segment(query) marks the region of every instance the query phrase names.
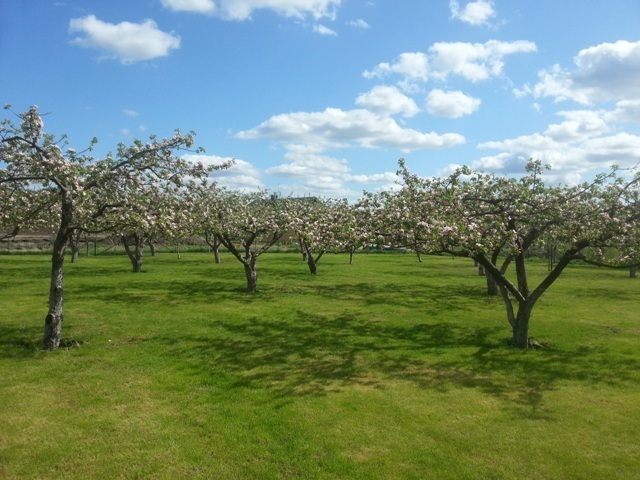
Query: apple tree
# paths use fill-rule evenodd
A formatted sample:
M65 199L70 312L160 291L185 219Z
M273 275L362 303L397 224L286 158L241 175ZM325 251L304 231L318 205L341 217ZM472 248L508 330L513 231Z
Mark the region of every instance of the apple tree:
M54 217L56 224L52 253L48 312L45 319L43 344L45 349L56 349L60 345L63 317L64 284L63 279L65 251L71 235L77 230L104 231L124 222L128 211L135 207L140 192L147 190L152 181L167 187L180 186L185 176L197 178L208 174L208 169L201 165L194 165L175 156L176 152L193 148L194 133L184 135L177 130L172 137L159 139L152 135L147 143L135 139L132 145L119 144L115 153L110 153L100 160L89 155L96 139L84 150L79 152L69 147L65 136L59 139L44 132L43 120L34 106L23 113L15 114L20 123L4 120L0 134L0 185L28 187L36 196L48 191L56 197Z

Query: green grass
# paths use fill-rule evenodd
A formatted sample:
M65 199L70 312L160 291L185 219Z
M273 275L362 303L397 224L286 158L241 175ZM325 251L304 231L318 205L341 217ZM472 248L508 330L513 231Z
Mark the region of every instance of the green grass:
M267 254L259 260L259 294L246 295L242 266L227 254L219 266L206 254L186 253L179 259L169 253L145 260L146 273L132 274L126 256L88 257L67 266L64 335L65 348L49 353L40 349L43 320L46 313L49 263L46 256L0 256L0 479L115 478L304 479L640 479L640 366L639 281L628 278L626 273L583 266L571 266L534 309L531 337L551 346L544 350L518 351L508 347L510 332L500 299L485 297L483 281L467 260L429 257L420 265L412 255L358 255L350 267L345 254L324 257L314 278L296 254ZM533 277L545 274L545 265L531 265Z

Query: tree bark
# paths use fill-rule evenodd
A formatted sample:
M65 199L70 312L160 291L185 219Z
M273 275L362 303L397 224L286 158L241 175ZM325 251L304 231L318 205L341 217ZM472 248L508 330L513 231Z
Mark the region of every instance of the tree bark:
M69 245L71 249L71 263L76 263L79 256L80 250L80 242L79 233L72 233L69 237Z
M214 262L220 265L221 261L219 250L220 247L223 243L222 238L217 234L212 234L208 231L204 231L205 241L209 246L214 256Z
M299 237L298 241L300 252L301 252L303 261L307 262L308 260L309 254L308 249L306 245L306 242L301 238L303 237Z
M314 258L312 254L307 253L306 258L307 256L307 264L309 268L311 276L312 275L316 275L317 273L317 263Z
M512 346L516 348L525 349L529 348L529 340L528 333L532 307L526 302L520 304L518 310L514 323L512 325Z
M487 295L492 296L496 296L498 293L498 287L494 276L489 272L485 270L484 274L485 274L487 289Z
M312 275L317 275L317 265L321 258L325 252L324 250L320 251L318 255L314 258L312 251L311 253L310 245L303 241L303 246L304 254L306 257L306 261L311 274Z
M131 262L133 271L135 273L141 272L143 263L142 256L143 258L144 240L144 236L139 236L136 232L131 234L122 236L122 241L126 252Z
M630 267L630 273L629 271L630 278L637 278L637 272L638 268L635 264L634 266Z
M244 259L243 263L247 282L246 293L256 293L257 291L258 277L256 265L257 261L257 257L252 251L249 255L249 258Z
M63 316L64 290L63 279L65 254L65 250L71 234L71 226L73 219L73 201L71 196L67 191L62 194L60 223L53 246L49 299L49 307L44 326L43 345L43 349L53 350L59 347L61 339Z

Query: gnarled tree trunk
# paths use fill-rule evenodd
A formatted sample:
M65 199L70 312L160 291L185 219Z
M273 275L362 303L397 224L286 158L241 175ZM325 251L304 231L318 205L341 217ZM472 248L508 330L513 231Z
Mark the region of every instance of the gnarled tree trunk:
M257 256L251 251L248 258L246 258L242 261L244 268L247 281L247 285L246 290L247 293L256 293L257 291L258 277L256 265L257 261Z
M53 246L50 286L49 299L49 309L45 320L43 340L43 348L50 350L56 349L60 346L62 328L63 316L64 288L63 283L64 261L65 250L71 234L71 226L73 219L73 201L70 193L65 192L62 199L60 223Z
M129 234L122 235L122 241L126 252L131 262L133 271L135 273L139 273L142 269L143 261L142 261L144 245L145 240L143 236L136 233L131 233Z

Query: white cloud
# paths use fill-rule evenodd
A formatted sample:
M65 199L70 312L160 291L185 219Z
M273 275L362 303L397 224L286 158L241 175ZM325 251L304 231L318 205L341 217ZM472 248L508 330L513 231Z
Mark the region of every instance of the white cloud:
M387 187L393 184L397 179L396 173L388 172L373 174L364 174L356 175L352 174L346 160L338 159L322 154L322 150L316 147L298 144L289 144L285 146L287 151L285 155L286 163L267 169L267 174L280 176L292 180L293 184L289 186L291 193L302 195L309 194L324 196L339 197L343 196L355 198L362 192L352 191L347 184L370 185L383 185Z
M269 139L284 142L307 144L326 148L343 148L354 146L369 148L396 148L406 152L419 149L438 148L446 148L465 143L464 136L454 133L438 134L434 132L426 133L401 127L391 118L379 115L367 110L360 109L345 111L334 108L328 108L321 112L300 112L273 116L254 129L240 132L235 136L241 139Z
M313 19L328 18L332 20L336 18L336 10L342 2L342 0L219 0L216 4L216 14L226 19L241 21L250 19L254 11L259 10L270 10L278 14L286 17L302 19L310 15Z
M313 26L313 31L321 35L332 36L337 36L337 33L333 30L321 24L317 24Z
M207 14L213 14L216 10L216 6L213 0L161 0L163 6L174 11L180 11Z
M367 70L362 74L366 78L385 77L389 75L396 74L411 80L421 80L426 81L429 77L429 60L426 54L419 52L402 53L395 63L380 63L371 71Z
M401 54L394 63L380 63L372 70L366 70L363 74L366 78L383 77L395 74L401 76L405 82L420 81L426 81L430 79L445 80L452 75L458 75L472 82L484 80L502 75L504 68L504 57L516 53L527 53L536 51L535 43L528 41L522 41L504 42L496 40L490 40L484 43L440 42L433 44L429 49L427 54L419 52Z
M135 117L139 116L139 112L136 111L131 109L123 109L122 112L125 116L131 117Z
M490 40L484 43L442 42L436 43L428 50L432 59L433 77L444 81L449 75L458 75L472 82L484 80L502 75L504 68L504 57L512 54L533 52L537 50L535 43L528 41L520 41L506 42L495 40Z
M419 112L419 108L413 99L403 94L395 86L377 86L368 92L358 96L355 102L357 105L382 115L386 115L401 114L406 117L411 117L415 115Z
M616 103L616 109L610 112L605 112L604 119L610 122L617 123L625 123L627 122L640 123L640 100L624 100Z
M556 101L571 100L587 105L598 101L617 100L635 100L640 97L640 42L619 41L615 43L605 43L582 50L578 54L574 59L574 63L577 68L573 71L564 70L560 66L556 65L539 73L539 82L533 87L526 86L523 92L531 94L536 97L552 96Z
M435 89L428 94L427 101L427 110L429 114L436 116L450 118L457 118L474 113L480 107L481 100L467 95L460 91L444 91L439 89Z
M463 22L473 25L482 25L487 23L491 18L495 16L494 5L493 1L487 0L477 0L469 2L461 9L458 0L451 0L450 5L451 15L453 19L457 19Z
M193 154L188 154L183 156L184 159L194 163L201 162L206 165L221 165L233 160L233 165L226 169L214 171L210 176L217 184L237 190L255 191L264 188L259 170L249 162L239 159L234 159L230 157L222 157L213 155Z
M609 134L613 131L605 119L617 116L618 109L612 112L583 110L563 111L557 114L565 119L557 124L549 125L544 133L535 133L501 141L493 141L480 144L477 148L500 151L495 155L483 157L471 166L475 168L506 173L523 173L526 161L530 158L538 159L551 165L552 169L548 177L554 181L572 184L582 181L587 172L594 171L601 172L606 171L614 164L626 167L635 165L640 157L640 136L624 133Z
M69 33L78 33L85 35L74 38L71 43L80 47L96 49L103 52L103 57L120 60L124 65L160 57L167 56L171 50L180 48L180 37L172 33L167 33L158 29L156 23L152 20L146 20L141 23L122 22L117 24L112 24L99 20L93 15L70 20Z
M611 129L604 120L601 112L586 110L577 110L573 111L562 111L557 114L567 119L559 124L553 124L549 126L545 132L545 136L559 142L569 142L569 143L582 141L608 133Z
M358 19L351 21L347 22L347 25L362 29L368 29L371 27L370 26L367 22L362 19Z

